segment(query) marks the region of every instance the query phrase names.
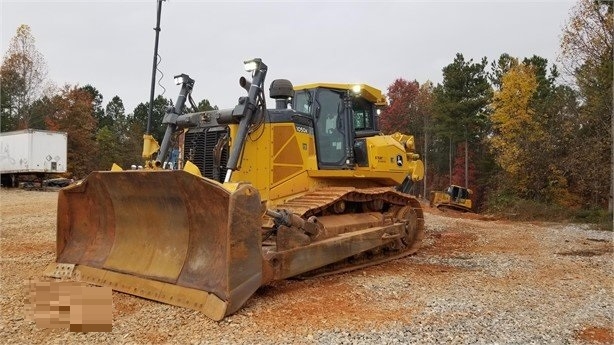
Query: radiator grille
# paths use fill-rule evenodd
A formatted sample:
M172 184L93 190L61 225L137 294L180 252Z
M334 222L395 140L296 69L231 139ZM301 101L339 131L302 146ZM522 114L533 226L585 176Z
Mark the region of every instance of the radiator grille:
M214 149L220 138L225 135L229 137L229 132L228 127L215 127L212 128L189 130L185 135L184 147L185 159L189 160L198 167L203 175L208 178L223 182L228 156L228 144L223 145L219 170L214 167Z

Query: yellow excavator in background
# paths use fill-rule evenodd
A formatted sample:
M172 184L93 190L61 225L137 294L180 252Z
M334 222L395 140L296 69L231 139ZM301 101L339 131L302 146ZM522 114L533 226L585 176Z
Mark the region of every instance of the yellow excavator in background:
M198 310L217 321L238 310L259 287L270 282L297 276L313 276L350 270L406 256L417 251L424 234L424 221L420 203L409 194L413 182L421 180L425 171L415 150L413 137L405 134L382 135L377 126L378 107L386 104L380 91L365 84L310 84L295 87L286 79L272 81L269 91L276 104L275 109L266 109L264 83L268 67L259 58L245 62L246 71L251 72L251 82L241 76L239 83L247 92L233 109L189 113L186 108L194 82L187 74L176 77L181 90L175 106L168 109L163 121L167 129L157 154L152 155L150 163L153 169L93 172L80 183L61 190L59 194L57 228L57 260L47 269L47 275L77 277L84 281L154 300ZM171 147L182 147L183 170L164 169ZM145 137L144 154L156 151L157 143Z

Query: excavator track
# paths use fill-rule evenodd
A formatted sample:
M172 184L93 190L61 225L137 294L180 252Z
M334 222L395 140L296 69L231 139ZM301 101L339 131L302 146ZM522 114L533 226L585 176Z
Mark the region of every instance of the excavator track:
M397 191L390 187L380 187L359 189L354 187L330 187L332 188L321 189L286 202L278 207L286 209L306 219L311 216L334 215L344 215L366 211L375 211L379 209L382 214L392 222L400 220L409 221L410 225L405 237L394 241L389 244L355 255L346 259L303 274L297 277L301 279L324 276L346 272L402 258L415 253L419 248L424 235L424 217L420 203L412 196Z

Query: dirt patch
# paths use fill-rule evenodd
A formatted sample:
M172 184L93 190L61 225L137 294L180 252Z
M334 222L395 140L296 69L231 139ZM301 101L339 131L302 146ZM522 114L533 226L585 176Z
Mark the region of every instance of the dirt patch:
M55 253L55 243L49 242L42 243L0 243L0 249L4 254L13 253L18 254L38 252L48 252Z
M148 332L144 333L139 333L135 335L135 339L138 343L149 344L160 344L168 342L168 341L171 336L171 335L158 332Z
M458 210L448 209L440 209L428 206L423 206L423 211L430 214L442 216L450 218L461 219L479 220L486 221L494 221L499 219L492 215L488 215L480 214L472 212L463 212Z
M119 293L114 292L113 301L114 313L113 318L121 317L131 315L138 311L142 307L137 304L138 300L127 295Z
M610 241L605 239L603 239L587 238L588 241L604 243L608 243L612 241Z
M270 304L266 311L260 313L258 325L264 328L275 328L281 331L288 331L296 328L297 324L318 325L328 328L343 328L347 330L364 330L366 324L370 325L383 323L387 320L395 320L405 322L410 322L412 311L400 306L392 309L383 309L367 302L373 298L374 292L367 289L349 285L337 278L328 278L315 278L311 281L298 281L294 280L281 282L259 289L253 300L254 304ZM387 296L387 298L402 298L401 294L396 296ZM327 293L321 293L322 289Z
M597 327L589 326L580 331L577 331L575 335L576 339L590 343L603 344L614 344L614 330L602 327Z
M375 267L372 272L365 272L370 275L379 276L388 276L392 274L401 275L406 275L410 273L414 273L418 275L423 275L425 279L446 273L453 273L466 271L465 269L441 264L419 263L399 260L398 262L385 263Z
M434 254L444 256L453 256L456 252L469 249L469 248L473 247L478 237L475 234L457 231L445 231L447 232L436 233L431 236L435 241L433 245L426 247L421 250L424 255L428 256Z
M421 264L415 263L411 265L411 269L417 272L417 273L425 275L424 279L428 279L428 277L437 277L437 279L441 279L440 275L447 275L450 273L457 273L467 271L467 270L459 267L437 264ZM461 256L456 258L462 258Z
M587 249L588 250L573 250L564 252L560 252L556 253L557 255L566 256L578 256L587 257L598 256L603 255L607 253L612 253L612 249L611 247L609 248Z
M596 256L600 256L613 253L614 251L611 241L598 239L599 240L591 239L587 239L587 241L581 241L582 248L576 248L565 251L561 251L556 253L557 255L564 256L593 257Z
M473 219L467 214L448 215L425 208L426 237L423 248L415 255L346 273L313 279L281 281L259 289L238 312L220 322L215 322L192 310L171 306L121 293L113 292L113 333L68 334L59 330L41 329L23 319L24 281L31 277L39 276L54 258L57 194L45 192L0 191L0 273L4 287L1 303L0 336L5 343L73 343L263 343L499 343L503 340L512 343L614 343L612 332L606 327L589 327L573 333L582 324L594 326L611 324L612 296L612 247L611 235L571 225L503 221L487 222Z

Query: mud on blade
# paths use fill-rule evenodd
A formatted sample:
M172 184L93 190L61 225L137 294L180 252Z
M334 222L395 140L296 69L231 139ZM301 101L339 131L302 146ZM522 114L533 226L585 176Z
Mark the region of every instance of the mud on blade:
M260 226L261 207L257 190L247 185L241 185L232 193L217 182L181 171L161 171L93 172L80 184L60 191L58 203L57 246L57 264L75 264L82 280L147 298L203 311L209 317L218 320L240 308L243 304L262 283L262 264Z

